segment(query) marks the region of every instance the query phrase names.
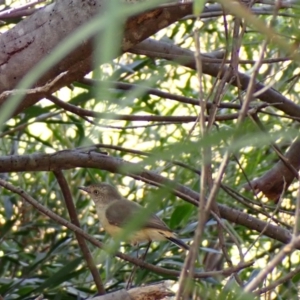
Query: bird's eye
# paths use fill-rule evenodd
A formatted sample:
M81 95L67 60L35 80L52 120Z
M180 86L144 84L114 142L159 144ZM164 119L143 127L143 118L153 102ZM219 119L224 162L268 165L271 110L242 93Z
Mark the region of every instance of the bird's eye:
M99 192L98 190L94 190L93 192L96 196L97 194L98 196Z

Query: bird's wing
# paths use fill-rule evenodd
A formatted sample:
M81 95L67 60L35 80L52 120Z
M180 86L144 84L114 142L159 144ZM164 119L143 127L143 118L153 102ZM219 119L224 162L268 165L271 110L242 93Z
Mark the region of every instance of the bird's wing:
M125 199L121 201L116 201L112 202L106 210L106 217L109 223L116 226L121 227L125 226L128 222L132 220L136 217L139 218L143 218L143 210L146 210L138 204L134 202ZM170 231L166 224L158 217L154 214L151 214L145 222L142 227L145 228L154 228L159 230Z

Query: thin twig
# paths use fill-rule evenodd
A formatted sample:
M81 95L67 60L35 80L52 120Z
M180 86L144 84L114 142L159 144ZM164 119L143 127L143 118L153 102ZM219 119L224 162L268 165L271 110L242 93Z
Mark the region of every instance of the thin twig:
M130 83L118 82L112 82L108 81L107 83L114 88L123 90L128 91L136 89L142 89L143 93L156 96L165 99L177 101L181 103L195 105L195 106L199 106L199 101L195 99L187 97L180 95L173 94L166 92L157 89ZM101 80L100 82L93 79L88 78L84 78L78 81L83 84L85 84L91 86L100 86L101 88ZM240 109L240 105L239 104L229 103L220 103L218 107L221 108L236 109ZM209 108L211 107L211 103L207 103L207 107Z
M292 271L291 271L287 274L281 277L277 280L273 281L272 283L265 287L257 290L253 292L253 294L258 295L260 295L272 290L273 290L280 285L290 280L291 278L300 273L300 266L298 266Z
M32 197L20 188L14 186L4 180L0 179L0 186L4 187L12 192L17 194L37 209L38 211L47 216L59 224L66 227L72 231L78 233L94 245L102 249L106 249L105 248L104 244L87 233L80 228L54 213L42 205ZM178 277L181 273L179 271L171 270L153 265L145 262L141 260L116 251L115 256L156 273L161 274ZM200 273L195 273L194 276L196 278L207 278L212 276L216 276L223 275L228 276L245 268L253 264L252 260L251 262L241 263L237 266L233 268L228 268L221 271L206 272Z
M88 116L98 118L108 119L112 120L135 121L146 121L151 122L155 121L164 122L179 122L181 123L196 122L199 116L170 116L148 115L129 115L110 113L100 113L78 107L69 103L62 101L56 97L52 95L48 95L47 98L58 106L62 108L79 116L84 117ZM231 114L216 116L216 120L218 121L233 120L238 118L239 114L235 113L236 114ZM251 114L251 110L247 113Z
M252 243L248 248L244 255L246 255L259 239L264 233L267 229L270 224L270 223L272 219L277 213L279 209L283 199L284 195L284 193L285 189L283 189L282 193L278 202L275 209L271 215L267 223L263 229Z
M250 292L257 288L265 279L272 271L286 256L291 254L296 248L299 244L300 240L300 236L295 237L293 236L292 240L286 245L284 245L281 249L274 257L256 276L245 288L244 291L245 293Z
M34 124L45 120L55 116L58 115L63 112L63 110L59 110L59 111L43 114L37 117L33 120L29 122L23 123L19 125L13 126L15 127L11 129L4 132L0 134L0 138L1 138L7 135L11 135L13 133L24 129L31 124Z
M28 15L27 12L30 11L30 15L31 14L36 11L36 9L30 10L28 9L40 3L46 2L46 0L36 0L29 3L19 6L15 8L11 8L0 12L0 19L13 18L20 15L19 12L24 13L24 15Z
M98 270L84 238L79 234L75 232L76 239L86 261L86 263L92 275L99 294L103 295L106 293ZM65 202L70 218L71 222L78 227L80 227L80 223L77 214L69 187L65 178L61 170L54 170L53 172L58 182L64 197Z

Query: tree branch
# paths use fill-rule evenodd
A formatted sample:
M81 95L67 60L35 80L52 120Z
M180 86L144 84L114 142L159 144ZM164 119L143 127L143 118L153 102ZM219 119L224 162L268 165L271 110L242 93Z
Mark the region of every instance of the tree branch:
M260 177L251 181L251 182L244 185L244 188L249 191L252 190L256 193L262 192L269 199L277 202L285 186L286 190L296 177L294 172L291 171L286 165L285 161L279 160L270 170ZM299 171L300 167L300 139L296 139L292 144L287 152L286 151L285 158L286 160L295 170Z
M84 238L79 234L75 232L76 239L86 261L86 263L92 275L99 294L104 296L105 292L104 286L100 277L99 272L94 262L91 254ZM53 172L59 184L64 197L65 203L72 223L78 227L80 227L80 225L77 214L69 187L65 178L61 170L54 170Z
M14 89L19 81L26 75L28 71L40 61L62 41L83 24L87 22L96 16L105 13L105 4L106 0L83 1L79 0L67 0L65 1L58 1L43 8L19 23L17 25L0 36L0 64L1 68L0 77L0 93L5 91ZM125 26L120 52L127 50L151 35L175 22L185 16L192 13L192 3L187 3L171 6L159 7L129 18ZM92 70L93 66L93 60L92 56L94 44L90 38L87 42L84 36L81 44L39 79L35 86L41 86L45 85L47 81L52 80L62 72L68 72L69 76L65 77L65 81L60 85L55 86L57 89L79 79ZM40 94L32 96L26 96L15 110L16 114L33 105L42 98ZM0 100L0 107L5 103L6 99Z
M50 210L46 208L24 191L20 188L14 186L4 180L0 179L0 186L1 186L17 194L33 206L40 212L49 217L53 220L62 225L66 227L72 231L79 234L94 245L102 249L105 248L102 242L99 241L88 234L80 228L54 213ZM116 252L114 255L124 260L149 270L156 273L161 274L178 277L180 272L152 265L140 259L129 256L120 252ZM237 267L225 269L221 271L206 272L194 274L194 278L205 278L213 276L222 275L227 276L253 264L253 262L249 262L245 263L240 263Z
M45 154L37 153L30 155L18 155L4 156L0 157L0 173L9 172L48 171L54 170L58 168L62 170L75 168L77 167L102 169L114 173L124 174L150 183L157 186L162 185L166 185L173 186L175 195L196 206L198 205L199 194L188 188L153 172L147 171L139 167L139 164L132 163L96 152L96 148L92 147L84 151L76 149L74 150L65 150L50 154ZM227 220L254 230L261 233L265 228L267 223L240 211L220 204L218 204L221 217ZM284 243L288 243L291 238L290 232L282 227L269 224L263 234ZM125 170L135 170L135 174Z
M176 45L152 39L147 39L128 51L136 54L141 51L146 52L148 57L155 58L163 58L168 60L177 62L196 71L196 66L193 52L187 49L184 49ZM264 102L271 104L276 105L276 108L291 116L300 117L300 106L287 98L273 88L270 88L256 97ZM202 71L203 73L217 78L220 72L220 78L224 77L228 68L226 65L221 68L221 63L212 63L203 61L202 66ZM238 76L226 78L227 82L243 90L246 90L250 81L250 77L244 73L238 72ZM253 92L256 92L265 88L265 85L260 82L256 81L254 87Z

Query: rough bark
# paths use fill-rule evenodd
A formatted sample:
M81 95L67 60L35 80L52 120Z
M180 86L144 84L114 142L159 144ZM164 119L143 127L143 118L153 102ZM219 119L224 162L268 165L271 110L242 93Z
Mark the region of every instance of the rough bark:
M176 45L151 39L147 39L129 51L133 53L146 53L148 57L157 58L161 58L173 61L176 61L182 65L192 69L196 70L196 66L194 54L191 50L184 49ZM273 88L267 89L257 97L260 100L267 103L275 105L276 109L280 110L291 116L300 118L300 106L295 103L283 95ZM202 64L202 70L203 74L207 74L214 77L218 77L218 74L222 79L229 66L224 65L221 70L221 63L210 63L207 56L202 56L207 59ZM244 73L238 72L238 79L234 76L229 76L226 81L242 90L247 90L247 88L251 77ZM254 92L264 89L265 85L257 80L256 82Z
M260 177L251 181L251 182L246 184L244 187L247 190L252 190L256 193L262 192L268 199L277 202L281 195L284 188L285 190L288 188L295 178L295 174L288 168L284 162L280 160L270 170ZM300 168L300 141L298 138L290 147L285 156L288 163L298 172Z
M139 165L99 153L94 150L84 150L66 150L50 154L37 153L30 155L18 155L4 156L0 157L0 173L9 172L49 171L57 169L70 169L78 167L87 168L95 168L108 171L112 173L117 173L124 174L143 181L156 185L166 184L175 188L174 193L179 197L196 206L198 205L199 194L196 192L182 185L176 183L171 180L149 171L139 168ZM279 226L272 225L253 217L248 214L224 205L218 204L221 217L227 220L254 230L258 232L263 232L265 235L287 244L291 240L291 235L289 231ZM130 172L130 170L135 170L135 173Z
M127 291L125 290L120 290L112 293L90 299L97 300L154 300L165 299L165 297L173 296L174 294L173 292L169 291L165 283L164 282L162 283L134 288Z
M58 1L50 5L43 8L19 23L17 25L0 36L0 93L14 89L19 81L27 74L29 70L45 57L61 42L74 31L97 15L105 12L105 4L108 0L91 0L87 1L81 0ZM192 12L192 3L186 4L155 8L128 19L125 25L124 33L120 49L120 53L127 50L158 31L163 28L173 23ZM53 86L49 92L54 92L63 86L81 78L93 69L93 43L91 39L87 39L83 36L81 44L39 79L34 86L42 86L63 72L67 72L60 82ZM26 96L16 109L14 114L17 114L28 107L33 105L43 97L43 94L36 93ZM4 104L8 97L0 97L0 107Z

